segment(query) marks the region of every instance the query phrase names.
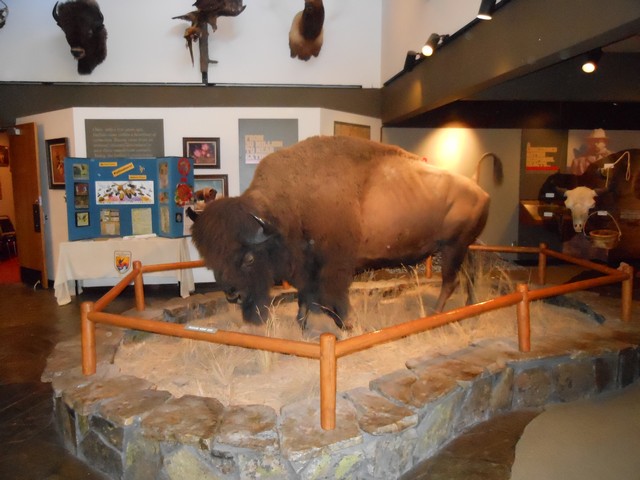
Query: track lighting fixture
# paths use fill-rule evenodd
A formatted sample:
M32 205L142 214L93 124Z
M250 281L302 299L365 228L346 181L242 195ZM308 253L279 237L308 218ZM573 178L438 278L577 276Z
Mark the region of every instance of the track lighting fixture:
M434 52L438 46L441 40L448 38L448 35L440 35L436 33L432 33L427 40L421 50L422 55L427 56L431 56Z
M586 57L585 61L582 65L582 71L586 73L593 73L597 69L598 63L601 57L602 53L602 49L598 49L588 53Z
M403 71L411 71L420 60L422 57L421 53L414 51L408 51L406 55Z
M480 8L477 15L477 18L483 20L491 20L493 12L495 8L496 0L482 0Z

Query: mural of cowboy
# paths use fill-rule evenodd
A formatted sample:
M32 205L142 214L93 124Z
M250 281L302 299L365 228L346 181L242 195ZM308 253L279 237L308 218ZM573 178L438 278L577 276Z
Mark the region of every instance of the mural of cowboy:
M571 173L577 175L582 175L587 169L589 165L613 153L608 148L609 139L604 129L595 129L585 138L585 142L580 149L574 149L574 158L570 166Z

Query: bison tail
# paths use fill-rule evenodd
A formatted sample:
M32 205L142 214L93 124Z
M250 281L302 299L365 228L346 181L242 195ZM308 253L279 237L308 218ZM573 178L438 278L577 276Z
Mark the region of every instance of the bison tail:
M504 175L503 170L503 165L501 159L495 154L491 152L487 152L482 155L477 164L476 168L476 172L473 178L476 183L480 184L480 168L483 160L489 157L493 157L493 181L495 185L502 185Z

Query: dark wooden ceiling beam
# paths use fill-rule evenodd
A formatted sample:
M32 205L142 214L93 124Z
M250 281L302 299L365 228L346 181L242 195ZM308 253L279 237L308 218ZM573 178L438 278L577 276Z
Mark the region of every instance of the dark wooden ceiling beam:
M470 97L506 81L515 79L566 60L591 50L620 40L640 32L640 1L635 0L520 0L509 0L494 13L493 20L486 22L475 21L442 45L434 54L417 64L413 70L398 76L382 88L382 124L393 125L447 104Z

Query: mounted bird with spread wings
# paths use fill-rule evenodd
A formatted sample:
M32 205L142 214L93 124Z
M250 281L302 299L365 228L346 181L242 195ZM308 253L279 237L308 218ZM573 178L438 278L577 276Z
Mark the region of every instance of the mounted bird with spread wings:
M218 62L210 60L208 50L208 26L211 26L212 32L217 31L217 18L221 16L227 16L234 17L243 12L246 6L243 5L243 0L198 0L193 4L196 10L180 16L173 17L173 19L178 19L190 21L191 25L186 29L184 34L193 64L193 42L199 42L200 48L200 67L203 83L208 84L208 64Z

